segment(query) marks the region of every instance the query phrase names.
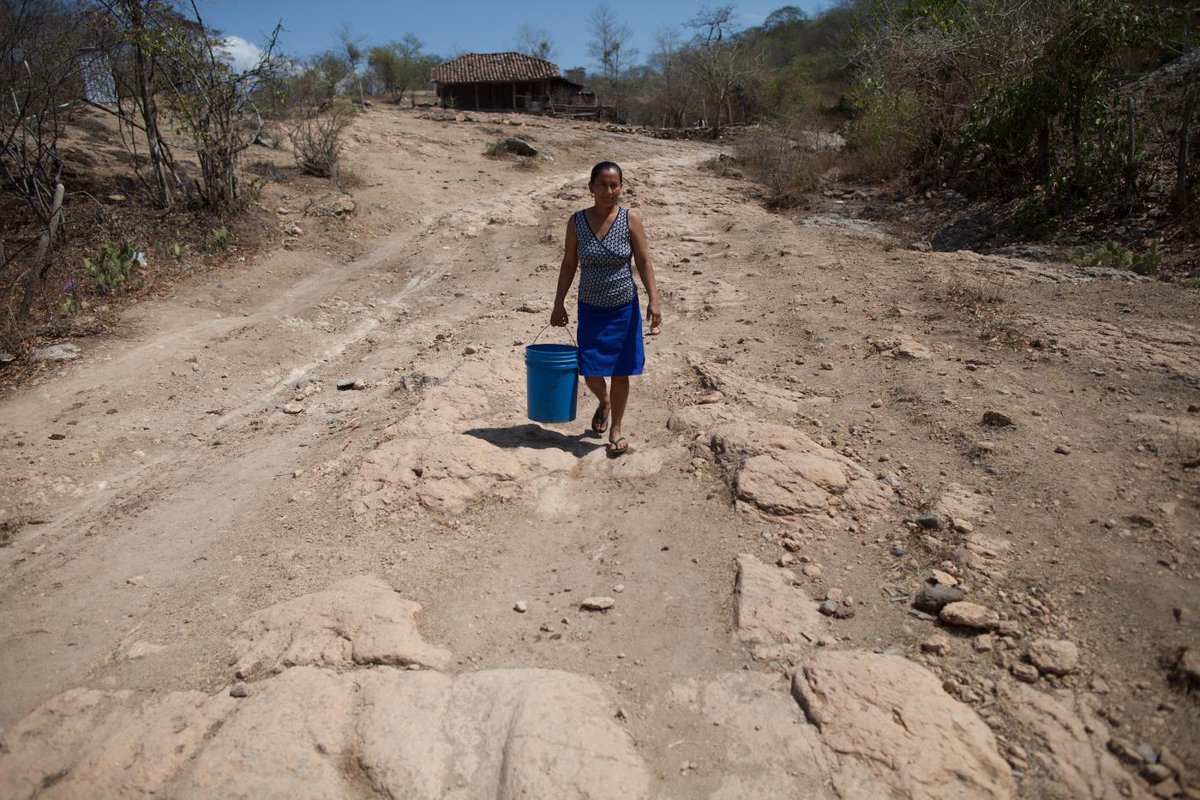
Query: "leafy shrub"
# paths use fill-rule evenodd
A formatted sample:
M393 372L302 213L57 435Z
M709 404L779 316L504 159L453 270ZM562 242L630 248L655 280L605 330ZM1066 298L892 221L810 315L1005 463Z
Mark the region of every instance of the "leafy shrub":
M867 77L857 89L855 102L862 110L849 129L848 143L854 158L854 172L867 179L891 178L912 165L918 154L925 146L929 133L929 127L920 97L913 91L902 88L886 86Z
M228 247L230 243L230 237L227 229L223 227L212 229L209 235L209 241L212 247L216 249L224 249Z
M1089 253L1082 248L1077 248L1073 255L1073 262L1082 267L1099 267L1130 271L1140 275L1155 275L1162 263L1163 255L1156 242L1152 242L1149 248L1142 253L1135 253L1112 240Z
M84 259L85 270L94 278L102 294L120 294L126 291L138 267L144 264L145 256L132 242L125 241L118 245L109 242L102 245L95 260L91 259Z

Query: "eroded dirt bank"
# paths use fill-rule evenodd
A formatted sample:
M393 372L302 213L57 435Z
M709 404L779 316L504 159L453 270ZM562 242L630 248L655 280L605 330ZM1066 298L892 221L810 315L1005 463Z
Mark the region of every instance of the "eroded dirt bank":
M702 169L716 145L655 141L554 120L432 117L380 108L357 121L349 157L362 182L351 212L303 215L307 201L285 183L266 195L292 242L240 270L129 312L127 339L81 342L82 356L2 405L4 518L27 522L0 553L7 576L0 594L0 781L6 796L81 796L98 784L110 795L249 796L303 789L314 796L921 796L1200 796L1197 682L1200 531L1200 342L1197 295L1164 285L1085 276L1072 268L972 255L918 253L870 227L776 217L754 202L748 186ZM630 456L612 462L584 431L592 406L582 399L578 423L540 427L524 419L523 347L546 325L567 214L586 203L586 169L609 156L626 166L629 203L644 209L668 322L647 344L649 368L633 389ZM530 171L482 156L487 143L515 131L552 156ZM611 599L606 611L581 608L587 598Z

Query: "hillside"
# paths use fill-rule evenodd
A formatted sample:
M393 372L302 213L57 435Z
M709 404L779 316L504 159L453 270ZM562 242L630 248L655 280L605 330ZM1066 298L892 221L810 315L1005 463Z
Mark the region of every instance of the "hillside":
M848 216L841 197L795 218L767 212L754 185L707 170L720 144L652 139L560 120L375 107L354 122L345 159L356 177L352 200L313 180L268 183L261 197L261 248L120 310L116 334L71 340L80 350L0 401L4 587L0 591L0 796L477 797L1095 797L1200 796L1200 330L1200 293L1125 273L962 252L919 252L876 224ZM613 461L586 428L593 406L582 393L576 423L542 427L524 418L524 345L566 337L547 326L567 215L588 204L587 169L603 157L623 163L627 204L642 209L663 297L665 326L647 339L648 373L635 382L626 424L633 452ZM484 156L490 144L516 132L547 156L526 162Z

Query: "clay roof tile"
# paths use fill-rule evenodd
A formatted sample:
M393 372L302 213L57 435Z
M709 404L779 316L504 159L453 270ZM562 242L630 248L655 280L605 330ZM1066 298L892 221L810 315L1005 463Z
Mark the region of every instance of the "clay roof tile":
M469 53L431 68L431 79L440 84L501 82L538 80L560 77L561 73L558 66L544 59L515 52Z

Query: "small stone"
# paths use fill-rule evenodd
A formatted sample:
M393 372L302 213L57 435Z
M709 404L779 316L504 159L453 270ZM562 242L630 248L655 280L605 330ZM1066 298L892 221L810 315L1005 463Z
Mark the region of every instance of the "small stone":
M304 411L304 407L298 403L292 402L282 406L282 412L289 415L296 415L301 413Z
M249 696L249 692L247 684L243 682L236 682L231 687L229 691L229 696L236 698L244 698Z
M365 385L361 380L353 378L345 378L337 381L336 386L336 390L341 391L359 390L364 389Z
M994 441L988 440L982 440L975 443L974 448L977 451L981 453L989 453L994 452L996 446Z
M846 603L848 600L843 590L835 587L836 588L829 588L826 592L824 600L832 600L841 603Z
M42 348L35 349L29 352L29 359L37 361L61 361L72 360L81 356L81 350L77 345L70 343L62 343Z
M1021 662L1013 663L1010 671L1017 680L1026 683L1036 683L1040 676L1038 670L1032 665Z
M1147 742L1142 741L1136 747L1138 753L1147 764L1155 764L1158 760L1158 755L1154 747Z
M974 525L966 520L958 518L953 518L951 521L951 528L956 531L961 533L968 534L974 532Z
M924 641L920 645L922 651L939 656L944 656L949 652L952 644L950 638L945 634L941 632L934 632Z
M942 570L935 569L931 571L931 579L933 583L949 587L956 587L959 583L957 578Z
M916 523L922 530L941 530L943 524L940 516L934 514L929 515L923 515L915 519Z
M126 579L126 583L133 586L140 586L145 583L146 578L142 575L138 575Z
M619 720L624 721L628 720L628 714L624 708L618 708L615 714L615 718Z
M967 601L950 602L942 608L939 614L940 619L945 623L974 630L993 630L997 628L1000 622L999 615L993 610L979 604Z
M462 354L465 356L473 355L479 352L474 346L468 346L463 349Z
M1182 776L1185 770L1185 766L1181 759L1177 756L1168 748L1164 746L1160 749L1158 763L1172 771L1177 776Z
M547 308L544 304L536 302L526 302L517 308L517 311L523 313L531 313L533 314L546 312Z
M1144 762L1143 757L1138 753L1136 748L1128 741L1117 737L1113 737L1107 743L1107 747L1110 752L1123 762L1132 766L1141 766Z
M1009 427L1013 427L1014 423L1011 417L1003 413L995 411L985 411L982 417L982 424L985 426L998 428Z
M1029 659L1041 672L1056 675L1066 675L1075 671L1078 667L1079 655L1077 645L1067 640L1037 639L1030 646L1028 652Z
M1068 455L1071 453L1071 449L1068 446L1059 444L1055 447L1054 452L1061 455Z
M807 577L815 579L818 579L822 577L822 570L820 566L815 564L808 564L802 568L803 574Z
M1097 694L1108 694L1110 690L1108 685L1102 678L1093 678L1089 684L1091 691Z
M972 643L973 649L977 652L988 652L992 651L995 645L995 640L993 636L989 634L983 634L975 638Z
M793 553L785 552L778 558L777 563L779 567L787 567L794 563L795 559Z
M519 613L523 614L527 612L528 608L526 601L518 601L513 605L513 610Z
M612 591L619 594L624 592L625 588L624 584L617 584L613 586Z
M833 371L834 367L833 363L829 362L822 362L820 365L820 369L826 371Z
M599 597L590 597L583 600L580 605L580 609L592 611L605 611L615 606L615 600L610 597L597 596Z
M66 438L65 434L59 433L53 433L48 436L49 440L60 441Z
M961 589L937 584L933 585L926 585L918 594L913 603L914 607L921 611L931 614L939 614L946 605L964 600L965 594Z
M1167 779L1153 786L1152 792L1156 797L1165 798L1173 798L1185 793L1176 780L1172 779ZM1185 796L1194 797L1197 795L1192 791L1188 791Z
M1150 784L1158 784L1173 777L1172 771L1168 768L1160 764L1147 764L1142 770L1142 775Z
M842 605L835 600L829 600L827 599L821 603L818 610L822 615L829 616L833 616L838 612Z

